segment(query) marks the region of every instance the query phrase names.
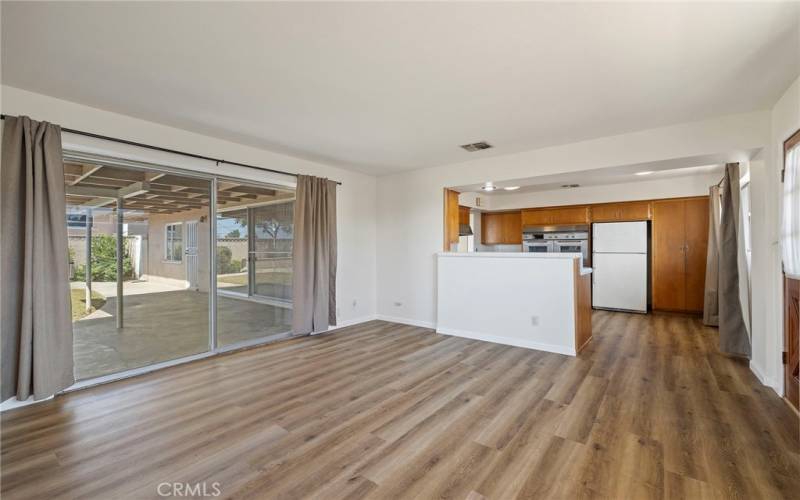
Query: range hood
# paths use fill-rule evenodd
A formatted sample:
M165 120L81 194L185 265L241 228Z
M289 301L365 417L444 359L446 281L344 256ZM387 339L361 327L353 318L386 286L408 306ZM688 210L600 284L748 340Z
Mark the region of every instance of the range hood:
M469 236L473 235L473 232L470 225L468 224L459 224L459 236Z

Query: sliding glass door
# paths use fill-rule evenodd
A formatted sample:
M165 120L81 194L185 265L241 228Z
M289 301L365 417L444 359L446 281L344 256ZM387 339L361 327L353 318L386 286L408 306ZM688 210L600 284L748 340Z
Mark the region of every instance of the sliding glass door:
M292 262L294 190L219 178L160 166L67 152L65 156L65 177L72 313L76 378L81 381L103 377L112 378L225 350L290 336L292 313Z
M71 293L76 379L82 380L111 375L203 353L209 351L210 272L210 180L145 169L67 159L65 164Z
M228 347L260 340L286 337L290 334L292 311L292 253L294 191L230 182L220 182L217 197L216 235L217 239L217 346Z

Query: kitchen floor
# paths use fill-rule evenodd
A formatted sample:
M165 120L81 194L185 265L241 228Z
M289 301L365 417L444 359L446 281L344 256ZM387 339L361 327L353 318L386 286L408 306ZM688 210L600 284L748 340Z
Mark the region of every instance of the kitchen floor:
M61 396L51 401L2 413L2 498L157 498L157 485L166 481L219 486L222 498L491 498L792 498L800 489L800 452L797 417L775 393L759 383L744 363L719 354L716 333L693 317L657 314L643 315L598 311L593 314L594 339L578 358L436 334L429 329L375 321L316 336L296 339L205 360Z

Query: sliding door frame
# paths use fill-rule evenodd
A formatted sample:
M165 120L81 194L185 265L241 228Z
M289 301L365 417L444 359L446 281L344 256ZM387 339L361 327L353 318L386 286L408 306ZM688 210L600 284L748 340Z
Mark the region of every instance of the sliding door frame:
M140 367L82 380L75 383L60 393L65 393L131 377L245 348L258 346L293 337L291 330L284 333L273 334L221 346L218 342L218 318L217 311L218 303L217 274L217 198L219 181L226 181L246 184L267 189L279 189L289 191L296 189L289 186L258 181L232 176L200 172L185 168L176 167L157 162L131 160L107 155L90 153L65 148L62 155L65 161L80 161L103 166L127 168L134 170L172 174L209 181L209 263L209 308L208 351L181 357ZM279 201L284 202L296 199L292 197ZM122 302L123 298L119 296L118 302ZM264 202L269 205L274 202Z

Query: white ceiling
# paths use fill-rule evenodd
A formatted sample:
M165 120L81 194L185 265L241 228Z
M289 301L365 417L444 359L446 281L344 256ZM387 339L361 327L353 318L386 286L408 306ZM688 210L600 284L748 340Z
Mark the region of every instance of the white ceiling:
M4 84L243 143L329 162L375 174L431 166L769 107L800 73L800 3L635 4L477 3L41 3L3 2L2 7L2 80ZM457 145L486 140L496 148L469 154Z

